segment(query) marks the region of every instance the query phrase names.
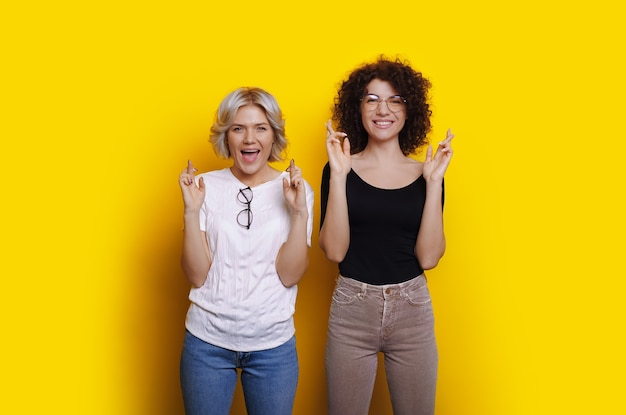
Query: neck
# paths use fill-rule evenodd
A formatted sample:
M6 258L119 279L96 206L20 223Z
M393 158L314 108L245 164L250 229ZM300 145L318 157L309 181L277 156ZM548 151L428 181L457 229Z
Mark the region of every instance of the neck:
M361 157L374 160L384 160L388 162L392 162L395 160L403 160L405 157L400 148L397 140L391 140L393 141L377 142L369 141L365 149L361 153Z
M231 166L230 170L235 177L242 183L249 187L253 187L257 186L261 184L272 180L281 173L269 165L266 164L264 167L252 173L247 173L239 169L235 166Z

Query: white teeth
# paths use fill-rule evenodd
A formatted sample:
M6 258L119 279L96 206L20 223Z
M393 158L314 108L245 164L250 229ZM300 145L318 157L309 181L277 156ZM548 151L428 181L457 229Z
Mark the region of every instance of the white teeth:
M389 125L392 123L389 121L375 121L375 124L383 126Z

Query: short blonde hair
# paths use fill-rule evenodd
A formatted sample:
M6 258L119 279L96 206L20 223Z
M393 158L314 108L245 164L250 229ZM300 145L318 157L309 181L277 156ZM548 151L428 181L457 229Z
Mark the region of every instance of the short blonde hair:
M271 94L260 88L254 87L241 87L230 93L222 100L217 111L214 122L211 128L210 141L214 148L216 154L221 157L227 159L231 157L227 141L227 135L239 108L249 105L255 105L262 109L266 115L273 131L275 141L270 154L268 162L283 161L282 153L287 148L287 141L285 135L285 121L283 118L282 112L275 98Z

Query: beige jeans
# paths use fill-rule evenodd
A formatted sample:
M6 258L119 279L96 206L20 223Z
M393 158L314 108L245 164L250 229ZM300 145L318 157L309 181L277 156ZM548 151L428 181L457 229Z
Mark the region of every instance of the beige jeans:
M374 386L379 352L384 353L384 363L394 415L433 415L437 376L438 355L434 332L434 318L430 294L424 276L421 275L404 283L380 286L366 284L342 276L338 277L331 304L326 351L326 366L329 415L367 415Z

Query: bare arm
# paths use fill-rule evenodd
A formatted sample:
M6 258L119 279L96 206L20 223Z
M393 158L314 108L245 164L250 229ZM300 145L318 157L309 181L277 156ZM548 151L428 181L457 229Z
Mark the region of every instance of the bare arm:
M450 143L454 136L449 129L446 139L441 142L434 157L432 147L428 148L424 165L423 175L426 181L426 197L422 219L415 248L415 253L423 269L431 269L435 267L445 252L446 242L443 227L442 199L443 183L443 177L452 156L452 149Z
M184 229L181 260L181 266L187 278L193 287L199 287L203 285L205 281L211 265L211 256L206 237L205 232L200 230L199 216L200 208L204 200L205 190L203 179L201 177L197 186L195 183L194 178L195 169L189 160L187 168L180 174L179 181L183 195L184 205Z
M431 269L435 267L445 252L446 244L443 228L443 220L441 200L442 200L442 186L435 183L429 184L427 186L426 200L421 223L416 244L415 252L421 266L425 269Z
M309 217L306 200L306 189L302 177L301 170L296 166L292 160L288 169L290 173L290 180L283 179L283 193L289 209L291 218L290 228L287 240L281 247L276 258L276 269L281 281L286 287L290 287L298 283L307 269L309 263L307 237L307 226Z
M324 222L320 230L319 239L320 246L329 260L339 263L345 258L350 242L350 234L346 192L346 179L351 167L350 144L348 139L344 133L334 131L329 120L327 124L327 137L326 144L330 168L330 173L329 191Z
M348 249L350 241L350 233L347 204L346 191L346 177L340 176L333 177L331 172L330 182L330 186L324 222L320 230L319 239L319 244L328 259L339 264L344 259Z

